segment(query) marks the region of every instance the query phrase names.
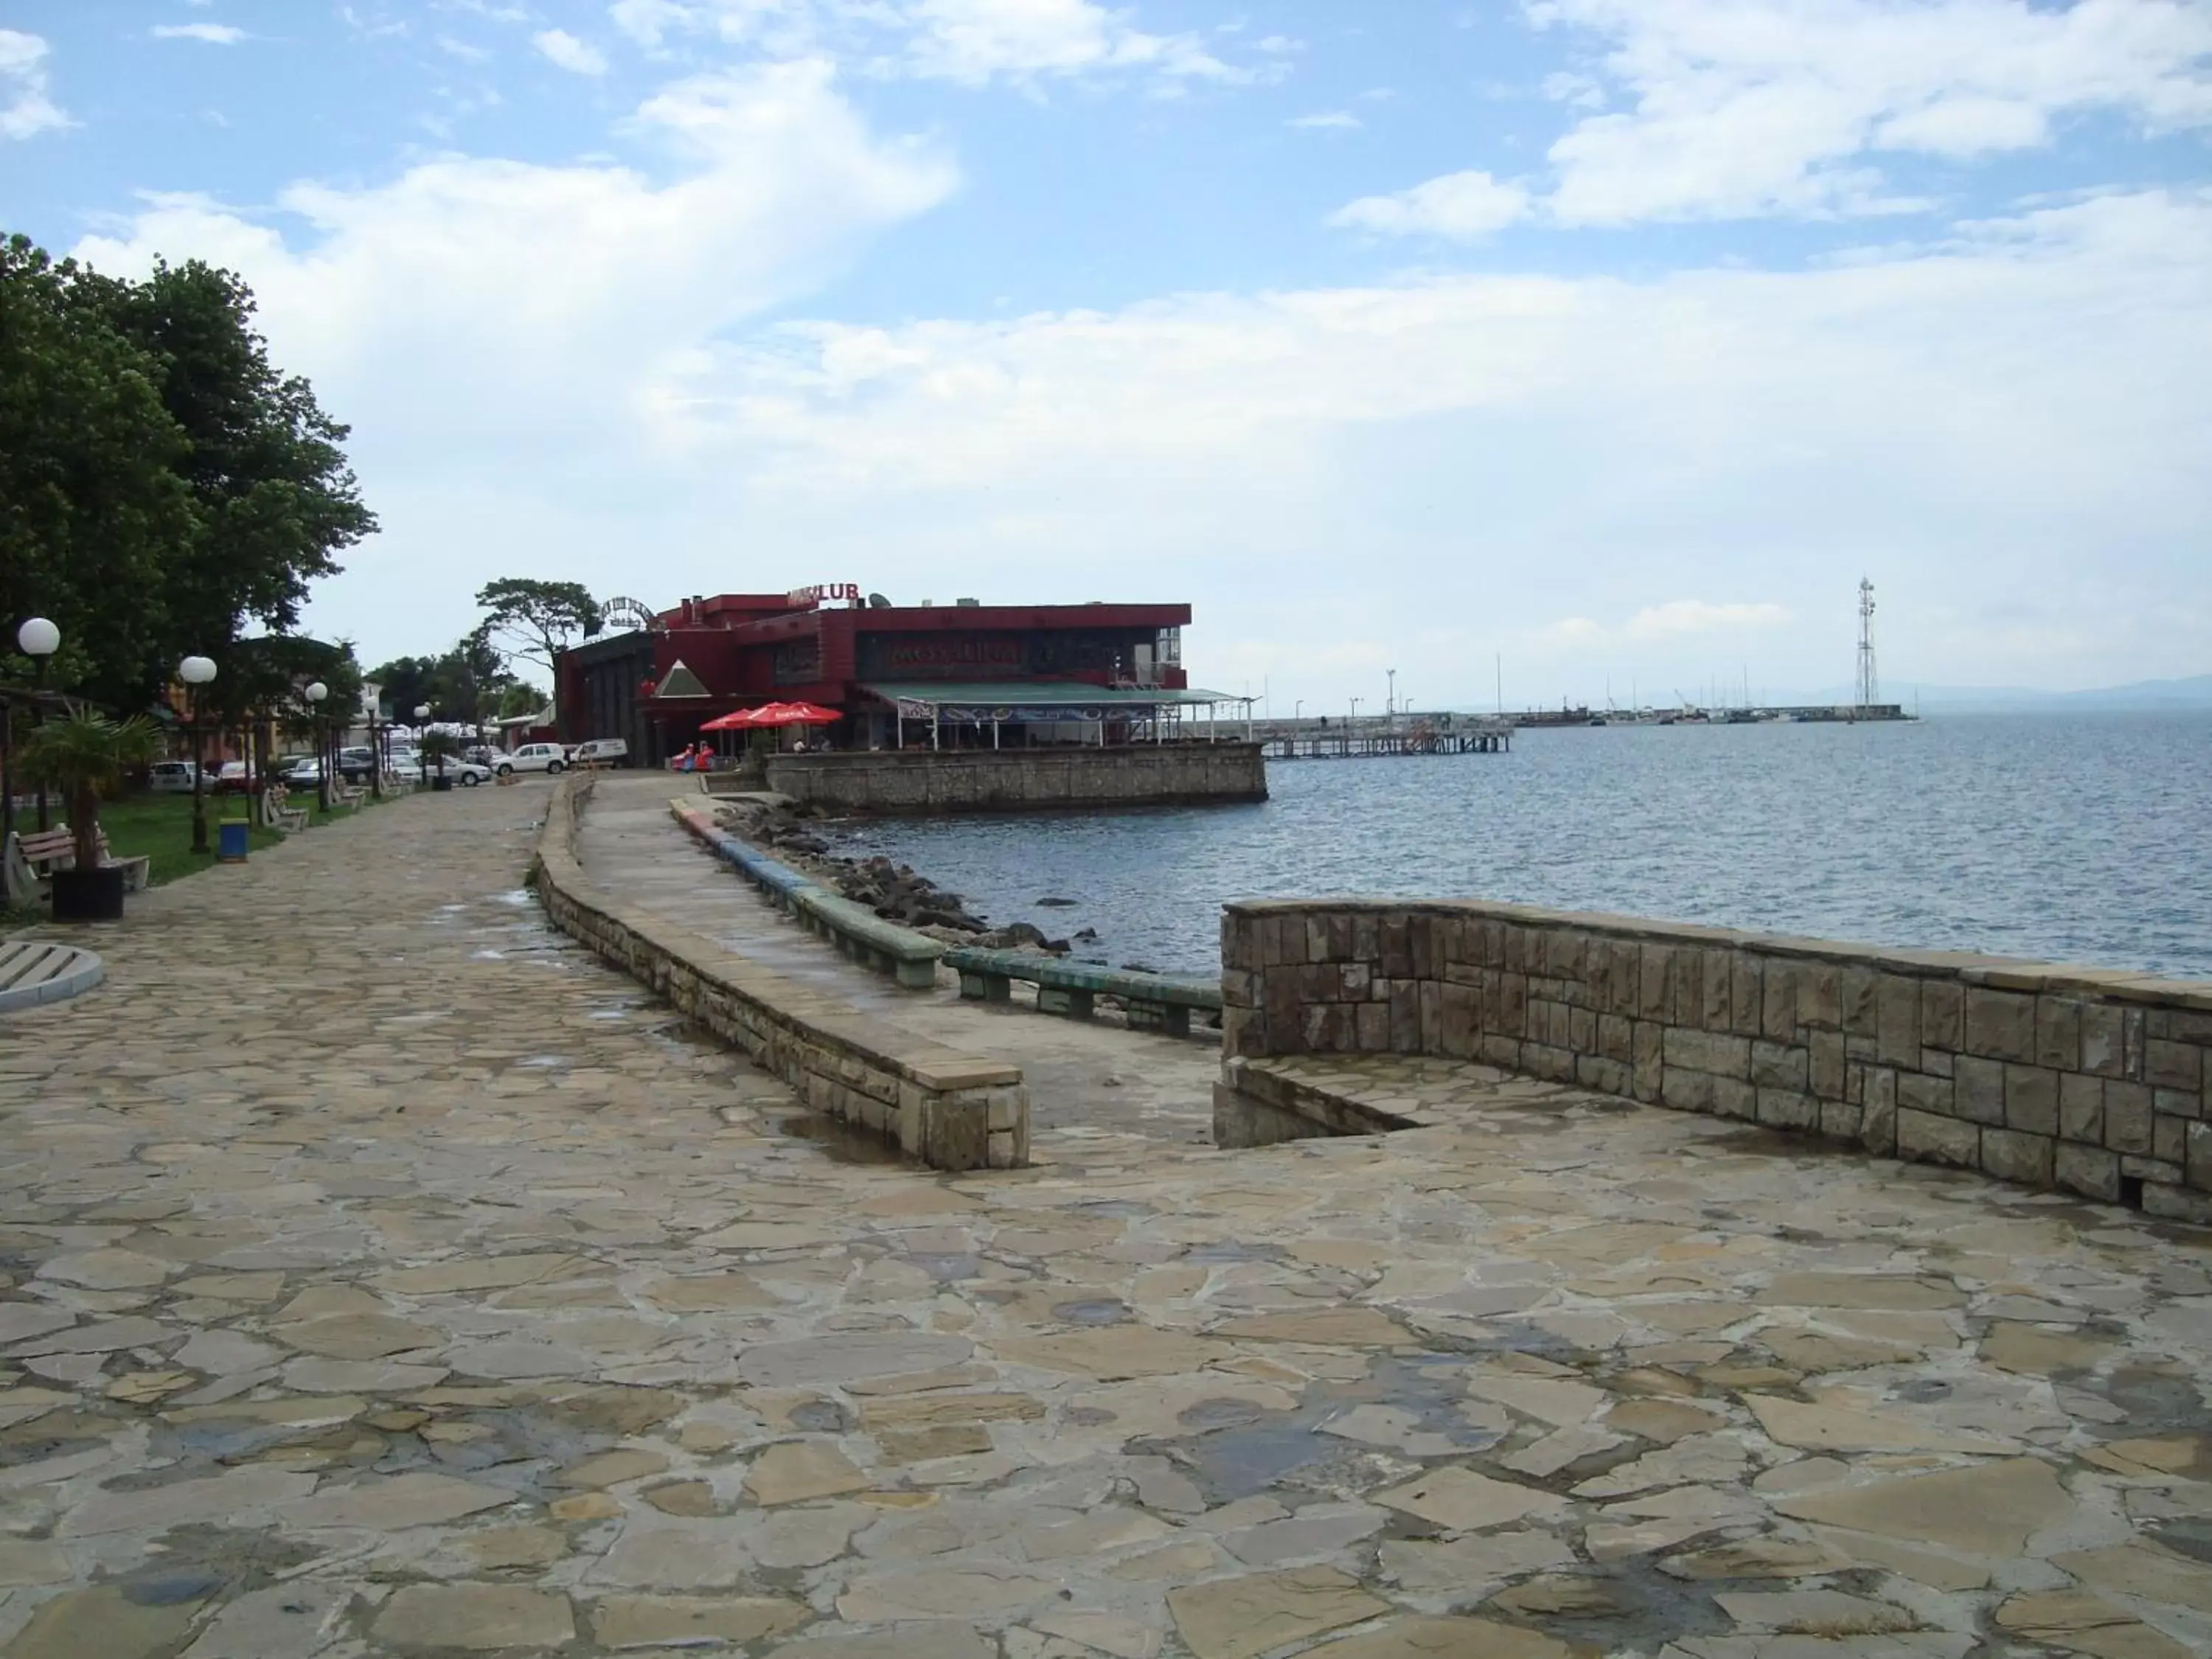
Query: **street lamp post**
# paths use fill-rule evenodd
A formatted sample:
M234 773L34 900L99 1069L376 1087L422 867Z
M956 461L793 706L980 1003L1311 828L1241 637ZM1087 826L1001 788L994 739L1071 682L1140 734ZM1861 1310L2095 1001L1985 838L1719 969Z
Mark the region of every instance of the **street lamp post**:
M58 626L46 617L34 617L25 621L17 631L17 644L23 653L33 659L34 669L33 725L44 725L43 702L48 661L58 648L61 635ZM36 808L38 829L44 832L49 826L46 790L41 784L37 792Z
M421 744L425 733L422 730L431 712L429 704L418 704L413 711L417 728L417 749L419 782L426 787L428 781L428 758L422 750Z
M1395 725L1397 710L1397 704L1395 694L1395 683L1396 670L1393 668L1386 671L1389 683L1389 694L1386 699L1386 714Z
M306 687L305 694L311 706L318 755L318 793L320 809L327 815L331 809L329 749L321 706L328 696L328 687L318 680Z
M1346 754L1351 753L1350 745L1356 732L1358 705L1364 700L1355 696L1350 699L1351 718L1346 734Z
M1293 722L1295 726L1300 720L1302 717L1303 699L1294 701L1294 711Z
M201 687L215 680L218 670L214 661L205 656L193 655L184 658L179 666L179 678L186 685L193 762L192 817L191 853L202 856L209 853L204 806L203 751L200 721Z

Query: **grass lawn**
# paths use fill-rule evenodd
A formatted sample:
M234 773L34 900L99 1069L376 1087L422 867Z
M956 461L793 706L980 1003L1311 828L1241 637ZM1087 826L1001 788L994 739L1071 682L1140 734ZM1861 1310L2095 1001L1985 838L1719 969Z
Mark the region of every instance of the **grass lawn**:
M102 802L100 817L114 857L148 856L149 884L160 885L213 866L219 823L226 817L246 817L251 811L251 801L240 795L210 795L204 799L210 854L196 856L191 851L191 798L189 794L141 793ZM46 919L46 905L42 902L28 907L0 907L0 922L25 926ZM292 804L308 808L310 829L349 815L342 810L325 814L317 810L312 792L294 792ZM263 850L282 843L285 836L256 823L249 830L249 851ZM35 821L26 813L18 820L18 830L30 829ZM359 811L380 803L374 796L367 796Z

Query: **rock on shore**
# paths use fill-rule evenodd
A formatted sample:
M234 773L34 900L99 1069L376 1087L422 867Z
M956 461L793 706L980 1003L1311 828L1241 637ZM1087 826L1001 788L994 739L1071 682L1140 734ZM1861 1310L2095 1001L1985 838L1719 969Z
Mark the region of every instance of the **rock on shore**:
M1060 956L1073 949L1069 940L1051 939L1032 924L1018 921L997 928L967 908L960 895L940 887L908 866L880 856L856 859L837 854L816 830L811 811L752 802L720 805L717 816L729 831L806 873L848 900L867 906L879 917L945 941L983 948L1027 949Z

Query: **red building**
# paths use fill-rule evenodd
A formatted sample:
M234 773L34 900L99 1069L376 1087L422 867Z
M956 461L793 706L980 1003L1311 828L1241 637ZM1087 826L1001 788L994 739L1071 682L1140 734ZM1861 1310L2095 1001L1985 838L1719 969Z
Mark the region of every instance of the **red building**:
M1244 701L1190 689L1181 665L1181 632L1192 616L1188 605L984 605L964 599L950 606L897 606L842 584L780 594L700 596L655 614L626 600L609 605L609 622L628 627L565 653L556 666L556 704L562 741L623 737L637 763L653 765L692 741L709 719L773 702L811 702L845 715L826 735L835 747L990 746L1162 740L1173 735L1186 708Z

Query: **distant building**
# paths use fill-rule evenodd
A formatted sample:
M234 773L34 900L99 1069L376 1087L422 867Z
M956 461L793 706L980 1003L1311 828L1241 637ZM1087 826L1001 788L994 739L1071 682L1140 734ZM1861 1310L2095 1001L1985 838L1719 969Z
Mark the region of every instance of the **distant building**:
M779 594L698 596L658 613L624 600L610 606L611 620L631 625L567 652L556 661L555 704L560 740L623 738L639 763L655 764L695 739L708 720L774 702L811 702L844 716L826 735L842 748L961 747L1156 741L1173 736L1188 709L1246 700L1189 689L1182 665L1182 631L1192 617L1188 605L983 605L964 599L951 605L892 605L842 584Z

